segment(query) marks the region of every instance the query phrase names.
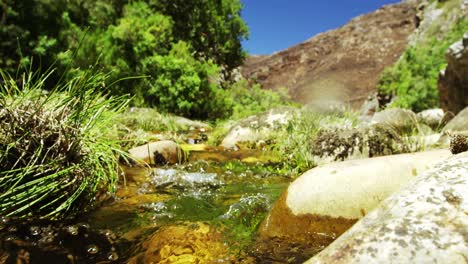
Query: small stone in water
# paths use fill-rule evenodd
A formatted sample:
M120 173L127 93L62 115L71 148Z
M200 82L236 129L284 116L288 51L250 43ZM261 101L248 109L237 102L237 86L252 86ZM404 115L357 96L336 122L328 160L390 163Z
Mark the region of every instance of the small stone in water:
M40 234L41 232L40 228L37 226L31 226L30 229L31 235L36 236Z
M119 260L117 259L119 258L117 253L115 252L112 252L108 253L108 260L113 261Z
M93 255L99 252L99 250L98 246L97 246L93 244L92 244L88 246L87 251L88 253Z
M78 227L76 226L72 226L74 225L66 227L67 232L72 235L78 235Z
M106 231L104 234L108 240L115 241L117 238L115 234L110 231Z
M86 223L81 223L80 226L81 227L85 229L89 229L90 227L90 225Z
M9 235L5 237L4 240L5 241L12 241L17 240L17 237L16 237L12 235Z
M9 219L5 217L0 217L0 223L5 224L7 224L9 221Z

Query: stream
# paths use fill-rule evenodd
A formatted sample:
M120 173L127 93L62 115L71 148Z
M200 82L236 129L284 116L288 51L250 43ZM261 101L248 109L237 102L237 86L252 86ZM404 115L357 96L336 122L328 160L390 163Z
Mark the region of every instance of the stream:
M94 211L85 215L76 221L57 223L37 222L31 223L2 218L0 226L0 246L5 250L0 255L0 263L298 263L310 257L309 253L299 251L287 246L281 251L268 251L276 246L258 242L255 236L258 228L275 201L293 179L292 175L286 174L279 169L279 165L268 161L260 162L261 151L242 151L232 152L201 148L197 151L192 151L189 162L179 165L160 167L122 167L125 180L111 199ZM282 243L277 241L270 241L274 244Z

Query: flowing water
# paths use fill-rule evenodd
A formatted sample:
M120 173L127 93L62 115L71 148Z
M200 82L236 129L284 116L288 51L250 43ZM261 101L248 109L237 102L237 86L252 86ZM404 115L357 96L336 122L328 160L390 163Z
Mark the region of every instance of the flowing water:
M274 256L274 252L261 251L256 245L255 235L258 227L267 214L273 203L292 180L292 176L280 171L277 165L266 162L258 162L262 157L261 152L250 151L238 152L222 152L214 150L192 152L190 162L181 165L156 168L136 167L124 167L125 181L114 196L101 207L74 222L57 224L43 223L28 223L2 219L0 226L0 246L4 249L4 253L0 253L0 263L271 263L266 259L294 263L300 253L292 251L288 255Z

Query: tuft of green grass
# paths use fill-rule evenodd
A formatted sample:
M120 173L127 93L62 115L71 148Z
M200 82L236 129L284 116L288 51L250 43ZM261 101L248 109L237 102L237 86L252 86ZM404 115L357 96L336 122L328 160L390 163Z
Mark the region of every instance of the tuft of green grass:
M277 140L274 148L282 157L285 162L285 166L287 166L296 173L302 173L316 166L317 166L317 157L314 153L314 147L312 143L317 137L322 130L333 127L346 128L353 128L357 123L357 115L351 112L339 113L332 115L326 115L316 112L308 110L303 110L288 122L287 129L277 136Z
M0 165L0 215L12 217L58 220L73 217L89 209L106 191L114 191L118 177L118 154L122 154L118 148L118 141L112 140L113 128L113 121L115 114L124 108L127 102L124 98L106 98L101 91L105 89L103 81L106 76L87 71L53 87L48 87L48 77L53 73L50 71L45 74L24 73L21 77L16 79L2 72L0 84Z

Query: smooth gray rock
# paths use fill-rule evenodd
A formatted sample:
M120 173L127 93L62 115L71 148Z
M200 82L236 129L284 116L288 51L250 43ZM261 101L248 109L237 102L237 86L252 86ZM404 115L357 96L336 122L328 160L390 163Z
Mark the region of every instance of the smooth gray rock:
M442 132L447 132L452 133L468 131L468 107L464 109L455 116L442 130Z
M418 121L423 124L427 125L432 128L436 128L442 125L444 117L444 112L442 109L438 108L433 108L435 109L428 109L417 113Z
M387 125L397 130L407 130L412 129L417 127L417 117L415 113L410 110L398 108L389 108L375 114L372 119L371 124L378 124Z

